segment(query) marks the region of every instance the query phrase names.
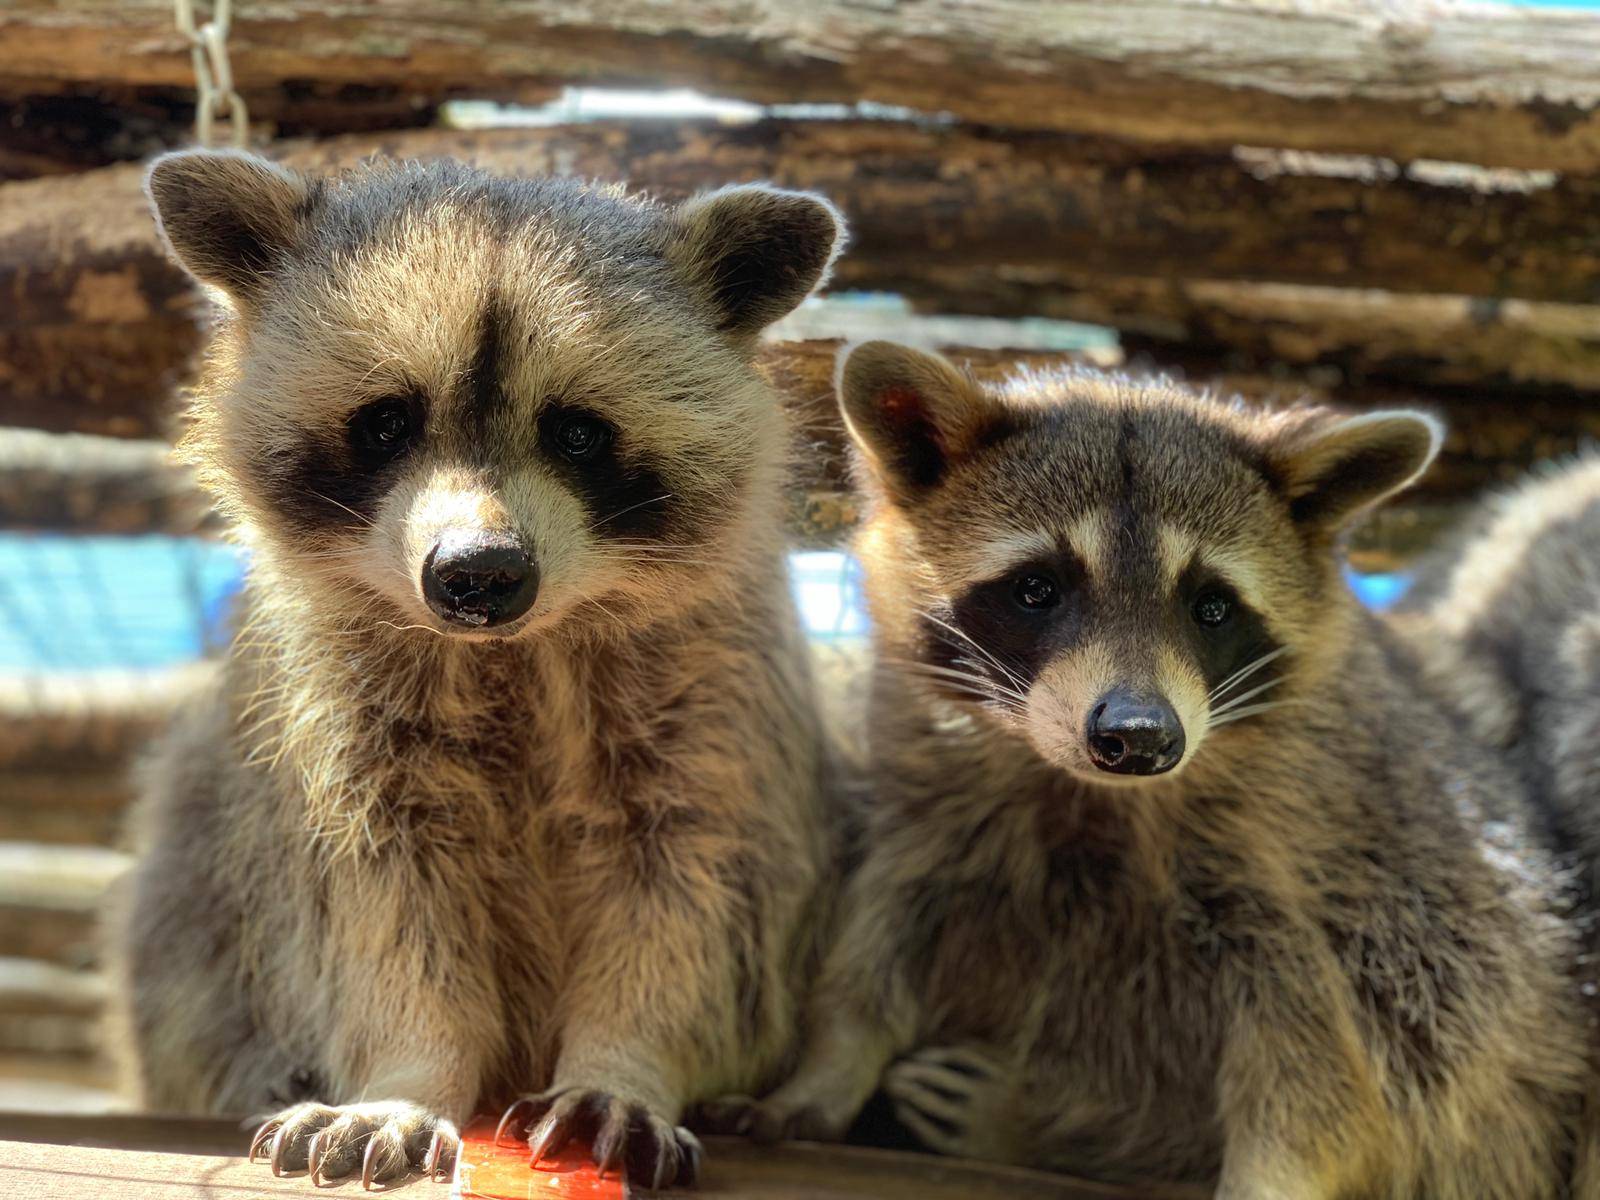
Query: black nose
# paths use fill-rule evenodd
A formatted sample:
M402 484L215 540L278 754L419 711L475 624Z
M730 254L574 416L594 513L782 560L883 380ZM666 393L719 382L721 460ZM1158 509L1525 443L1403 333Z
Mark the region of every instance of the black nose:
M422 586L424 598L429 607L444 620L463 626L482 628L503 624L524 615L532 605L538 590L538 570L531 556L517 542L504 535L472 531L447 531L432 548L423 565Z
M1127 691L1117 690L1106 695L1090 714L1087 737L1089 757L1099 769L1118 774L1155 775L1168 771L1181 759L1185 745L1185 735L1177 714L1167 702L1158 696L1139 696Z

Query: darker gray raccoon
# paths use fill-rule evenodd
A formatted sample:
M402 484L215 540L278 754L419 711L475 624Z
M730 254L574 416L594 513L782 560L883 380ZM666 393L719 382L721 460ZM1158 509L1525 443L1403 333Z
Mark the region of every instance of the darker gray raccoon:
M212 695L185 713L145 773L140 862L113 917L126 1038L146 1104L166 1109L244 1112L283 1106L292 1084L308 1101L276 1114L259 1139L274 1162L332 1178L361 1167L367 1183L437 1159L458 1124L480 1106L516 1098L536 1153L583 1131L601 1160L655 1185L693 1178L699 1148L677 1121L690 1100L771 1079L792 1051L795 1008L829 860L825 757L785 570L781 478L790 435L776 397L750 365L756 336L825 277L841 234L836 213L819 198L760 187L727 188L670 208L572 180L498 180L453 163L372 168L335 180L306 179L248 155L188 153L158 159L148 181L161 226L179 260L231 303L189 407L185 449L251 551L243 625Z
M938 1149L1117 1178L1214 1183L1224 1200L1355 1197L1526 1200L1565 1196L1585 1080L1585 1017L1573 976L1572 896L1538 816L1510 770L1467 737L1423 685L1403 640L1355 603L1341 577L1336 538L1353 516L1410 482L1436 453L1438 425L1410 411L1351 416L1310 406L1269 413L1196 395L1174 385L1072 372L1017 375L1001 388L982 387L937 357L872 342L843 361L839 386L872 510L861 539L878 644L871 727L877 792L841 927L812 1005L808 1049L798 1073L766 1101L717 1106L716 1116L761 1134L839 1135L881 1079L904 1121Z
M1480 742L1508 760L1516 768L1558 841L1573 852L1587 911L1600 902L1600 457L1591 453L1486 502L1456 536L1423 563L1401 619L1428 668L1429 678ZM1600 1194L1600 1089L1600 1048L1590 1046L1594 1066L1579 1165L1581 1195ZM1600 996L1600 921L1585 922L1584 988L1589 996Z

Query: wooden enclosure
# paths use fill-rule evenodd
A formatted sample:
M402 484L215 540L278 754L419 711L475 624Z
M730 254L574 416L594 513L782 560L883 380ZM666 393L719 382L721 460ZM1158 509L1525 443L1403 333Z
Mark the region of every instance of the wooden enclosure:
M384 157L460 156L505 173L551 172L626 181L670 199L713 184L759 179L828 193L849 217L853 236L831 288L902 296L917 316L881 318L873 333L927 338L921 315L941 314L936 338L983 375L1066 355L1137 372L1161 371L1272 403L1313 397L1358 407L1409 405L1440 412L1451 428L1443 457L1416 495L1358 532L1351 551L1365 567L1394 567L1445 526L1466 498L1600 435L1600 13L1422 0L924 0L708 1L237 0L228 46L259 149L313 172ZM0 9L0 527L18 533L216 536L216 519L165 454L174 400L204 339L205 303L161 250L140 191L141 159L191 137L194 77L170 0L22 0ZM100 992L91 914L115 869L129 758L193 681L190 670L106 678L0 674L0 1106L27 1081L91 1107L107 1081L94 1063ZM802 439L790 498L797 546L837 545L855 518L830 386L836 332L804 309L760 353ZM735 116L621 117L502 128L461 128L459 100L544 104L570 87L685 88L746 103ZM1115 332L1094 350L1050 350L1027 317L1090 323Z

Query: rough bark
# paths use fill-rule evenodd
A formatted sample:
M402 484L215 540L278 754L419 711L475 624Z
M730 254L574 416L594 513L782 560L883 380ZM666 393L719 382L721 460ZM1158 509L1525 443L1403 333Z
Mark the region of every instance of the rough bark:
M882 288L913 283L931 270L982 276L1010 268L1177 279L1242 279L1582 303L1600 300L1600 185L1591 180L1511 181L1487 173L1449 182L1399 173L1362 174L1345 165L1226 155L1133 159L1126 149L1055 135L1018 135L900 121L770 119L742 125L641 121L475 132L432 130L284 145L282 160L313 171L348 166L374 154L417 159L454 155L506 173L552 173L618 180L673 198L715 182L761 179L826 192L852 219L853 247L838 268L842 284ZM13 183L0 191L0 292L14 299L2 326L128 319L137 300L158 308L183 288L161 255L139 191L139 169L127 166L75 176Z
M404 157L463 156L496 170L625 178L670 198L713 180L769 179L832 194L853 218L853 245L838 270L837 286L897 291L946 311L1053 313L1281 354L1292 361L1327 361L1454 382L1501 379L1591 385L1600 374L1599 309L1553 306L1549 300L1600 297L1600 183L1568 180L1527 192L1479 190L1391 175L1371 180L1313 175L1227 158L1191 156L1144 164L1113 148L1052 135L1015 136L905 122L769 120L737 127L636 122L474 133L427 131L287 144L283 159L312 171L350 164L374 153ZM142 413L146 427L200 344L194 291L161 251L140 192L138 169L130 165L0 186L0 420L128 435L130 414ZM1374 295L1374 285L1523 298L1497 306L1454 297ZM1239 278L1344 284L1287 294Z
M1009 317L1049 317L1117 327L1125 344L1149 345L1155 354L1184 354L1199 350L1310 368L1332 368L1350 382L1375 377L1426 385L1489 386L1501 389L1527 385L1600 389L1600 306L1439 294L1403 294L1370 289L1198 279L1156 279L1064 273L1050 268L1004 267L976 284L970 273L932 268L908 292L921 308L940 313L958 304Z
M533 82L681 84L762 101L876 101L1016 128L1041 128L1214 148L1245 144L1572 170L1600 164L1600 24L1587 14L1429 0L1121 0L912 0L890 5L828 0L800 4L778 0L624 0L620 3L562 0L353 0L332 4L280 0L239 6L229 42L236 76L247 89L300 80L501 94ZM187 55L166 0L31 0L0 13L0 86L12 92L78 82L184 87L192 83Z

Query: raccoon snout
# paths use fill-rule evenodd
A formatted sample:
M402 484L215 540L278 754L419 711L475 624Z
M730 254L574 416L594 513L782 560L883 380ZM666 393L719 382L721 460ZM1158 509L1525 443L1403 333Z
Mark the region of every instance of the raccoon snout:
M486 628L511 622L530 610L538 591L539 574L532 556L516 541L505 534L453 530L444 532L426 557L422 570L422 592L430 609L449 623L474 628Z
M1116 774L1157 775L1172 769L1182 757L1185 746L1185 732L1176 711L1161 697L1142 697L1119 689L1107 694L1091 712L1087 730L1087 745L1090 759L1099 769Z

